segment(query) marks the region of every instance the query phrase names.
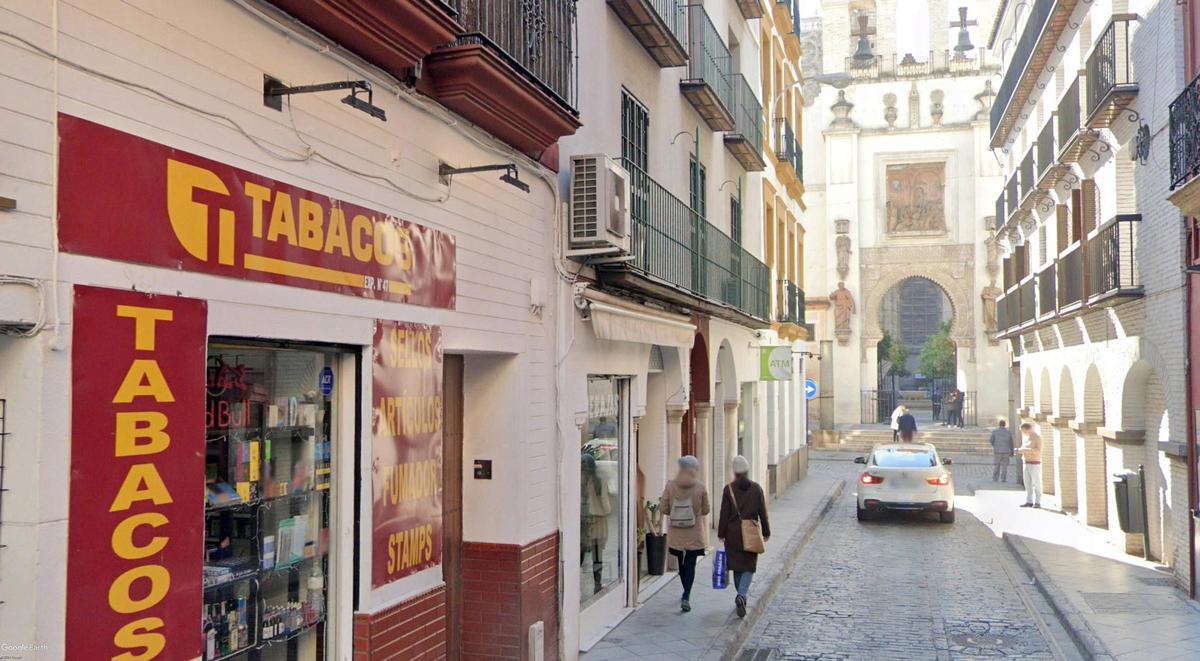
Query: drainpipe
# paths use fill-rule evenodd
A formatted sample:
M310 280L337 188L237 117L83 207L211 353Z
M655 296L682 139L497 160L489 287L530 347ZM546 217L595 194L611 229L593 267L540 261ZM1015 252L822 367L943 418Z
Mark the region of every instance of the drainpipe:
M1197 597L1196 574L1197 567L1196 558L1197 549L1196 542L1197 484L1197 467L1196 460L1197 444L1196 440L1197 432L1194 408L1194 389L1191 358L1195 343L1192 336L1193 328L1193 319L1194 273L1185 267L1185 302L1187 313L1185 320L1186 349L1185 354L1185 411L1187 440L1185 445L1187 449L1188 517L1189 559L1189 595L1193 600ZM1185 251L1183 258L1186 262L1187 256Z

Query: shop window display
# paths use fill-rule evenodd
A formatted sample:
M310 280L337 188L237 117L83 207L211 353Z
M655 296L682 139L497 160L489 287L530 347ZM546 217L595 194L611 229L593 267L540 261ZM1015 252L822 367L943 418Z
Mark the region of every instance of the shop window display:
M327 387L336 369L337 353L319 349L212 345L208 354L206 413L206 532L204 554L204 605L200 627L205 659L325 659L333 435L336 431L334 404Z
M622 497L625 487L625 433L622 380L603 377L588 379L589 405L588 420L583 432L581 454L581 533L580 537L581 603L586 605L609 587L619 582L623 569L623 526Z

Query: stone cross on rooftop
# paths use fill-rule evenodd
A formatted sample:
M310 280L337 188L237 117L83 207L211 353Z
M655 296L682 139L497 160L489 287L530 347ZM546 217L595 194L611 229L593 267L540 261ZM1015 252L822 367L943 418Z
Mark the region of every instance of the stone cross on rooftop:
M979 24L974 20L967 21L967 16L968 8L964 6L958 8L959 15L960 19L956 22L952 20L949 26L964 29L970 26L976 26Z

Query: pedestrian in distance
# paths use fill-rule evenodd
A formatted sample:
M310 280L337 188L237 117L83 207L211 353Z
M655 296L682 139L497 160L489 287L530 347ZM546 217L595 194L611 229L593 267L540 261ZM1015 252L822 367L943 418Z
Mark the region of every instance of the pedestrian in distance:
M899 418L909 411L906 406L900 403L893 411L890 417L891 419L891 428L893 432L893 442L897 441L899 437Z
M1015 451L1023 458L1023 480L1025 484L1026 496L1026 503L1020 507L1040 508L1043 493L1042 480L1042 440L1040 436L1034 429L1031 423L1026 422L1020 426L1023 439L1022 445Z
M992 482L1007 482L1008 466L1014 451L1013 438L1005 420L1000 418L997 427L991 432L990 443L993 449L993 462L994 466Z
M908 443L914 442L914 437L917 430L917 424L914 416L906 408L904 412L897 420L897 427L901 442Z
M961 390L954 388L948 396L949 400L948 425L960 428L964 427L963 414L964 401L965 395Z
M706 488L700 480L700 463L696 457L689 455L678 458L678 475L667 484L660 500L660 512L667 512L667 547L679 566L679 576L682 586L682 594L680 606L682 612L691 612L690 597L695 577L696 564L699 557L704 555L707 542L707 527L705 518L710 512L710 501Z
M749 590L757 564L758 555L765 551L764 544L771 536L765 495L763 489L749 478L749 464L745 457L738 455L732 460L733 481L724 488L718 523L718 537L724 545L728 561L728 569L732 571L736 590L735 606L738 617L745 617Z

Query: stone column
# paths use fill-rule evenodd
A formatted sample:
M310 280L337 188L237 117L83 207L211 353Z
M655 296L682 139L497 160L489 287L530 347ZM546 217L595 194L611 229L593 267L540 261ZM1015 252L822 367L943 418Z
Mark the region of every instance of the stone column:
M712 462L713 451L711 447L711 420L712 406L708 403L696 402L694 406L694 422L695 426L697 458L700 460L703 473L702 481L706 483L711 497L714 492L715 481L712 477L716 475ZM716 517L711 517L714 522Z
M667 467L668 473L672 472L671 462L677 460L682 454L682 420L687 411L686 405L680 404L667 404L666 410L667 428Z
M1097 424L1070 420L1069 426L1075 434L1077 471L1077 502L1079 519L1088 525L1102 528L1108 525L1106 485L1107 481L1105 452L1104 443L1097 433Z
M738 401L725 401L724 406L724 431L722 441L722 452L719 456L721 470L720 474L725 476L724 481L732 480L732 473L730 465L731 459L736 454L737 446L738 406Z
M1054 474L1055 491L1059 496L1061 509L1074 511L1078 509L1078 491L1076 473L1077 467L1075 434L1068 426L1068 420L1051 416L1047 418L1053 436Z
M1042 462L1042 477L1043 491L1045 495L1056 495L1055 484L1056 466L1054 446L1054 435L1051 425L1047 424L1048 418L1044 413L1040 412L1035 415L1036 423L1035 427L1042 436L1043 445Z

